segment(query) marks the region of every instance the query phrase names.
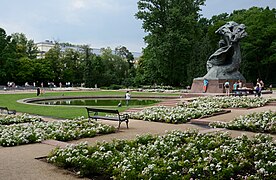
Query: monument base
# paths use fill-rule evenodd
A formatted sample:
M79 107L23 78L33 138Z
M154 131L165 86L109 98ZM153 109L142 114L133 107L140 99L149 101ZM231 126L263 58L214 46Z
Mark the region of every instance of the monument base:
M213 80L208 80L208 85L206 93L225 93L224 83L227 81L226 79L211 79ZM203 86L203 82L204 78L195 78L192 85L191 90L192 93L203 93L204 91ZM230 91L232 88L234 83L238 81L237 79L228 79L229 84L230 82ZM243 85L244 86L249 88L253 88L253 83L246 83L246 81L242 81Z

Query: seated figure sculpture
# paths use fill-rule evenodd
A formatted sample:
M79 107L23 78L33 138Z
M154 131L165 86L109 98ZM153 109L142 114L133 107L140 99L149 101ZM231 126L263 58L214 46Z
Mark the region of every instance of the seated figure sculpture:
M218 29L215 33L216 33L222 36L222 38L219 43L219 49L210 56L206 64L208 73L202 78L209 79L236 79L245 80L244 76L238 71L240 66L241 60L241 55L239 41L247 35L245 31L245 25L236 23L237 22L230 21Z

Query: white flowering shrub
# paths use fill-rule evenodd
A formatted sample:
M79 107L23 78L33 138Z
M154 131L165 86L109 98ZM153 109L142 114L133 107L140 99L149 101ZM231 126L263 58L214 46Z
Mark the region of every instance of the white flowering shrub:
M33 122L20 124L6 125L0 125L0 146L14 146L22 144L26 144L40 142L47 139L54 139L62 141L66 141L83 138L96 136L98 134L104 134L111 133L115 132L115 127L98 123L94 121L90 121L87 119L82 118L78 118L73 120L68 120L48 122Z
M93 178L93 176L100 176L115 179L276 179L276 145L270 136L264 135L258 135L254 138L249 140L247 136L232 138L227 133L206 134L201 134L195 131L188 131L184 132L178 131L174 131L163 136L146 135L138 137L134 140L115 140L110 143L99 143L95 146L89 146L86 142L75 146L68 146L66 149L58 148L51 152L47 158L48 162L55 164L61 167L71 169L81 176Z
M270 101L267 99L260 97L253 97L241 96L243 97L235 96L222 96L218 97L214 96L207 96L205 97L200 97L187 104L183 104L182 106L189 107L197 107L201 106L205 107L222 108L246 108L259 107L263 106Z
M276 134L276 112L270 111L264 111L266 112L256 113L256 112L251 114L238 117L233 120L234 121L228 122L213 122L208 125L215 128L224 128L236 130L241 130L257 132L263 132L267 133Z
M199 107L195 108L189 107L183 107L179 106L175 107L169 107L160 106L156 107L146 108L141 111L137 112L134 112L129 114L130 118L134 119L138 119L148 121L154 121L170 123L184 123L192 119L198 118L218 112L222 111L223 110L219 108Z
M179 104L175 107L166 107L162 106L156 107L146 108L141 111L137 112L133 112L129 114L131 119L139 119L149 121L154 121L172 123L184 123L192 119L199 118L205 116L212 115L223 110L220 108L243 108L258 107L263 106L270 100L266 99L257 97L215 97L209 96L207 97L200 97L192 101L193 102Z
M0 125L5 125L21 123L31 122L35 122L42 121L42 119L36 116L32 116L27 114L22 114L24 115L0 115Z

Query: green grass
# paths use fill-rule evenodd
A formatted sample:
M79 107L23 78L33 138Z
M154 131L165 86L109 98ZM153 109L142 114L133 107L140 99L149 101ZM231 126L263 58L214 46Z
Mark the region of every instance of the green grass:
M82 116L87 117L87 113L85 107L55 106L43 106L31 104L26 104L18 103L17 100L28 98L36 98L36 92L31 93L27 93L5 94L0 94L0 106L4 107L21 112L37 115L54 117L56 118L71 119ZM73 91L75 92L69 91L64 92L47 92L40 97L63 96L100 96L117 95L124 97L125 92L121 91ZM179 96L179 94L174 94L154 93L132 92L131 95L134 96L140 95L141 96L147 96L151 95L162 96ZM127 109L127 107L119 107L108 107L114 109L118 109L119 111L123 111Z

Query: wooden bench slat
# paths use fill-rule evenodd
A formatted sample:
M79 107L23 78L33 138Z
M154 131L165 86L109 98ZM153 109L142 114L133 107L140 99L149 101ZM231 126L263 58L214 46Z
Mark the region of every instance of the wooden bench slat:
M87 108L86 107L87 111L96 112L112 113L117 113L118 115L119 111L118 110L104 109L91 108Z
M96 119L102 119L111 120L118 121L120 120L116 117L100 116L91 116L91 118Z

